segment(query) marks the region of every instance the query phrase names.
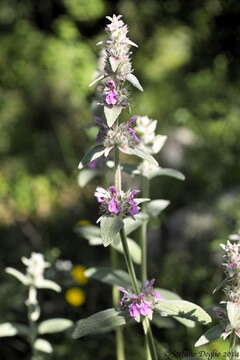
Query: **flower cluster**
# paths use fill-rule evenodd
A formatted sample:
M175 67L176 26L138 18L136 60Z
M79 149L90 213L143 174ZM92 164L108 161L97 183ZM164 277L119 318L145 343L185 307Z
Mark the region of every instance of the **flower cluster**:
M155 131L157 126L157 120L153 120L151 119L147 116L137 116L135 130L141 139L141 146L143 150L151 154L157 154L161 149L165 142L167 138L167 136L160 135L156 135Z
M115 186L111 186L106 190L100 186L96 188L95 196L100 204L100 213L105 216L120 215L120 214L124 217L136 215L140 209L138 205L136 200L134 200L135 195L141 191L136 189L126 191L126 193L122 191L118 193Z
M123 150L130 147L134 147L140 143L140 139L137 135L133 125L136 121L136 117L132 117L129 121L125 123L121 123L120 125L116 125L112 128L109 128L102 119L98 118L97 117L96 122L99 127L99 129L96 140L99 143L103 143L105 150L105 156L108 156L111 150L116 146Z
M106 30L109 36L108 40L105 42L106 46L106 52L105 67L104 69L106 74L110 75L112 72L116 72L116 76L118 80L125 81L128 75L132 73L132 69L130 57L131 53L130 51L130 47L133 46L137 47L137 45L130 40L127 36L128 30L127 25L121 20L122 16L120 15L113 15L113 17L106 16L111 23L107 25Z
M120 288L120 292L123 294L120 300L120 308L125 311L127 311L128 315L133 318L138 322L140 322L142 317L146 317L151 320L152 318L154 307L159 300L164 299L153 287L155 280L153 279L150 281L145 282L139 294L136 294L124 288Z
M232 243L231 241L227 241L227 243L226 245L222 244L220 245L225 252L224 258L226 262L223 263L223 264L226 268L226 270L229 276L231 277L238 273L238 272L240 268L240 254L239 252L240 248L240 244L238 243Z
M226 301L221 302L226 304L226 309L218 308L214 310L217 316L220 320L224 331L221 336L225 339L232 333L240 337L240 238L239 234L230 235L230 237L226 244L220 244L221 247L225 252L223 256L224 260L223 265L226 270L226 279L224 283L225 285L223 290L226 296Z
M36 284L37 284L43 280L44 276L44 270L50 266L50 263L46 262L42 254L33 252L30 257L30 258L23 257L22 260L23 264L27 266L26 273L28 278L31 283Z
M100 99L100 104L111 108L112 106L116 105L122 107L128 107L128 92L124 82L128 81L140 90L143 90L137 78L132 73L133 71L131 63L131 52L130 50L131 46L138 46L130 40L127 35L128 33L128 28L121 19L121 15L111 17L107 16L107 19L111 22L106 26L106 31L108 36L107 40L99 42L98 45L104 45L104 48L101 52L101 60L98 67L97 78L89 85L92 85L98 81L102 83L97 88Z

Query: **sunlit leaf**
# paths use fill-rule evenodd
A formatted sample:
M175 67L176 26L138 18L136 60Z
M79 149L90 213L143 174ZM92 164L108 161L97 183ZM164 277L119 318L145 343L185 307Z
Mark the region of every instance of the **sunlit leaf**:
M159 215L170 203L170 201L161 199L151 200L147 205L146 203L146 210L150 217L155 217Z
M13 268L9 267L8 267L5 269L6 273L7 273L13 276L22 283L22 284L27 285L29 284L29 280L28 280L27 276L26 276L19 271Z
M156 166L158 166L158 162L155 160L153 156L146 152L145 152L141 149L137 147L132 148L130 147L125 148L119 147L120 151L126 154L130 155L134 155L140 157L140 158L148 161L152 164Z
M205 324L207 324L211 322L211 318L208 313L199 306L193 303L183 300L159 300L157 304L155 306L155 310L157 311L163 316L180 317L188 319L199 322Z
M84 187L95 177L98 175L98 171L94 169L82 169L79 174L78 177L78 182L79 186L83 188Z
M52 354L53 349L51 345L47 340L41 338L37 338L34 344L34 346L35 350L46 353L50 354L51 352Z
M206 344L212 341L216 340L221 337L221 335L224 331L222 327L220 325L216 325L208 330L205 334L201 336L195 344L195 347L198 347Z
M113 241L117 242L116 236L120 231L124 224L122 219L118 216L111 216L113 217L107 216L103 216L102 218L101 216L100 227L101 235L103 243L105 247L109 245Z
M64 331L70 328L73 324L73 323L71 320L63 318L51 318L53 319L46 320L40 323L38 327L38 330L39 334L43 334L56 333Z
M133 86L135 86L138 90L143 91L143 89L139 81L136 76L132 74L128 74L126 78Z
M136 264L140 264L141 262L141 249L139 245L135 241L128 237L127 236L127 241L130 254L130 255L132 259ZM122 253L124 253L121 241L120 240L116 243L111 243L111 247L112 246L117 250Z
M95 146L89 150L87 152L83 157L78 167L80 170L89 163L95 160L100 157L104 154L105 148L103 145L98 145L96 146Z
M17 335L29 335L30 331L30 330L27 326L22 324L16 323L7 322L7 323L0 324L0 337L9 337Z
M42 279L43 280L39 280L37 284L36 283L37 288L45 289L49 289L53 290L57 292L60 292L61 291L61 287L56 283L50 280Z
M104 112L108 126L111 127L112 127L115 122L119 116L122 110L122 107L120 106L115 106L113 105L112 107L104 106Z
M102 245L103 243L101 236L100 229L98 226L92 225L88 225L82 226L77 227L77 231L84 239L88 240L90 246L95 246ZM127 235L137 229L142 223L144 221L149 217L143 213L140 213L135 216L135 220L129 217L123 220L125 227L125 231ZM140 264L141 260L141 250L139 245L133 240L127 236L128 245L131 257L135 263ZM115 241L110 244L119 252L123 253L123 250L119 234L115 236Z

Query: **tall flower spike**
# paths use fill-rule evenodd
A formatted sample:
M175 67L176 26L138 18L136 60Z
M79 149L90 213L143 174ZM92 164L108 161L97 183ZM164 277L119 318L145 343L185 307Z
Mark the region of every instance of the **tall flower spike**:
M123 108L128 106L128 92L125 83L127 81L140 90L143 91L142 87L134 74L133 76L133 70L131 62L131 52L130 50L131 46L138 46L130 40L127 35L128 33L128 28L121 19L121 15L111 17L107 16L107 18L110 22L105 29L108 36L107 40L99 42L98 45L103 45L104 47L102 54L103 55L100 66L98 68L97 77L90 85L90 86L101 80L101 84L98 86L99 104L104 105L104 112L109 126L112 126Z

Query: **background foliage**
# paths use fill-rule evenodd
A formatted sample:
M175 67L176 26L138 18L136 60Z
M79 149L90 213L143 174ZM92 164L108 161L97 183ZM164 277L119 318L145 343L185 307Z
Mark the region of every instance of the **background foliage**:
M211 292L221 278L219 244L230 233L237 229L240 210L239 177L240 134L239 115L239 48L240 30L239 26L240 4L235 0L160 0L119 0L114 2L105 0L2 0L0 4L0 135L0 225L1 241L0 264L1 268L0 309L0 321L16 320L24 322L26 310L23 303L24 291L3 273L6 266L20 267L20 257L34 251L42 251L50 261L67 260L86 266L108 264L108 254L105 248L88 246L74 230L79 220L97 221L97 208L92 194L99 179L82 190L77 183L77 165L85 149L92 140L92 132L88 125L92 121L90 105L94 90L88 87L96 67L97 53L95 43L102 37L106 14L121 13L129 26L131 39L140 45L133 58L136 72L145 90L143 94L133 91L132 95L133 113L150 116L159 120L159 132L170 136L159 161L164 165L179 168L187 177L184 183L168 178L156 178L152 186L153 197L169 199L172 203L161 219L161 224L153 223L149 235L151 277L155 277L159 286L171 289L187 299L208 307L217 302L219 296L212 297ZM78 280L58 261L50 275L65 288L61 295L43 293L45 317L65 315L74 320L110 306L110 289L92 281L85 284ZM63 342L62 335L55 337L55 359L91 359L98 352L99 359L112 359L114 336L110 334L75 342L66 337ZM172 343L171 351L189 350L202 329L187 330L179 325L172 329L154 329L155 336L166 345ZM18 359L20 355L28 357L29 348L20 338L0 339L1 359ZM135 329L127 329L127 333L131 333L129 351L131 358L142 359L141 339ZM85 303L74 307L65 292L71 287L80 289ZM109 346L98 347L104 339ZM223 345L219 342L215 347L219 350Z

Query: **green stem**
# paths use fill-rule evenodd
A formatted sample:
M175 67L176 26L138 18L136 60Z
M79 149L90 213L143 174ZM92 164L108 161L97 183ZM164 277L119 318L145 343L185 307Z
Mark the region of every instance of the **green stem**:
M236 345L237 341L237 338L235 334L232 334L230 340L229 353L230 351L230 360L236 360L240 358L236 355L237 353Z
M145 220L141 226L140 229L140 236L141 256L141 279L143 283L147 280L148 277L147 272L147 232L148 220ZM149 181L146 177L142 177L142 189L143 187L142 196L144 198L148 198L149 196L150 188L149 190L150 185ZM142 205L142 210L144 211L146 207L146 203Z
M141 257L141 277L142 283L146 282L148 278L147 271L147 234L148 220L145 220L141 226L139 232L140 230L140 237ZM146 177L142 177L142 197L144 198L148 198L149 196L150 191L149 186L150 188L150 183L148 179ZM147 336L145 340L145 345L146 355L147 359L150 360L152 359L150 353L150 347L152 343L152 339L150 340ZM146 205L147 204L143 204L142 209L144 212ZM151 327L150 330L151 332Z
M28 319L30 331L30 333L29 337L32 354L31 360L37 360L37 354L34 344L37 338L37 327L36 323L32 320L32 311L31 307L32 307L31 297L31 293L35 293L36 289L32 287L30 287L29 290L29 295L27 303L28 309Z
M123 328L118 328L115 330L116 348L116 352L117 360L125 360L124 339L123 332ZM117 147L115 150L114 166L115 180L115 186L117 190L117 192L121 193L121 172L119 158L119 151ZM117 269L118 265L118 255L115 249L111 246L111 264L113 269ZM113 304L115 308L119 303L119 291L117 287L113 286L112 290L112 294Z
M139 287L134 268L130 254L127 241L126 235L123 227L120 232L120 235L123 248L124 252L124 255L129 274L134 292L137 294L140 292ZM150 321L146 318L144 318L143 323L144 332L146 337L146 344L149 345L149 349L147 349L147 352L150 352L152 360L158 360L157 352L154 340L151 329Z
M133 291L138 295L140 291L135 271L129 249L125 232L124 227L120 230L121 244L122 242L123 251L129 275L131 280ZM157 352L154 341L149 320L146 317L143 321L143 326L146 338L145 342L147 347L147 355L150 351L151 356L151 360L158 360ZM119 152L118 148L115 148L115 185L118 193L122 192L121 191L121 169L120 165ZM146 242L146 236L145 238L145 244Z
M116 146L115 148L114 163L116 164L114 164L115 182L115 186L118 193L122 192L121 191L121 169L119 155L119 150Z
M139 287L134 268L130 254L130 253L129 249L125 232L124 227L120 230L120 235L125 259L128 271L131 281L134 292L137 294L140 292Z
M115 330L116 350L116 359L119 360L125 360L124 344L123 329L124 328L116 328ZM113 269L117 269L118 265L118 255L115 249L111 246L110 245L111 264ZM113 307L117 307L119 303L119 291L116 286L112 286L112 297Z

